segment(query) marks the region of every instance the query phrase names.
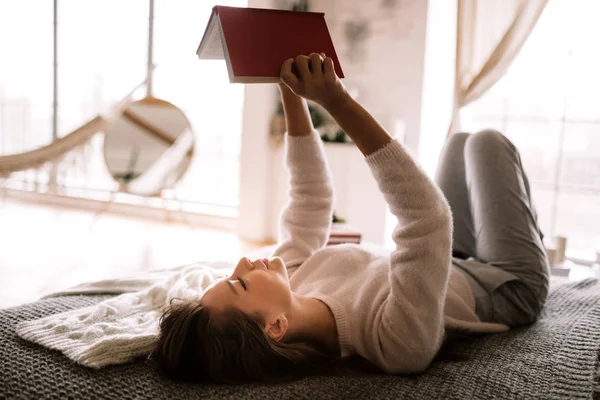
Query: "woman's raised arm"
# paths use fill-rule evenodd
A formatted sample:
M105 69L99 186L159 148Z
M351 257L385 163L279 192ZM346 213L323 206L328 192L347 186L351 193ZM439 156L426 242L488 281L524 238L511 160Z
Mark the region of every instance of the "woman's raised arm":
M296 95L285 84L279 84L285 114L287 131L285 144L286 150L285 161L290 177L289 200L280 217L278 245L273 255L281 257L288 267L299 265L312 254L326 245L330 233L333 210L333 186L329 169L321 139L313 127L306 100Z

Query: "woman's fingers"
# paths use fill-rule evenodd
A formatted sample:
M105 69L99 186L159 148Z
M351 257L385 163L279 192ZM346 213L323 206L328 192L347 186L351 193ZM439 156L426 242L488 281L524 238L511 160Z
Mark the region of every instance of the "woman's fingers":
M323 70L323 60L322 56L316 53L312 53L310 56L310 61L311 69L313 76L319 77L322 76Z
M339 80L335 73L333 60L324 54L312 53L310 56L300 55L292 59L288 59L283 63L281 71L281 79L295 94L316 102L320 104L329 104L337 98L346 94L344 86Z
M329 57L326 57L323 62L324 66L324 76L327 78L331 78L335 79L335 72L333 60Z
M300 78L304 80L310 78L311 73L309 67L309 57L308 57L304 55L301 55L297 56L294 63L299 74Z
M290 59L285 60L282 65L280 75L283 75L287 73L292 73L292 67L294 63L294 59L290 58Z
M298 80L306 81L314 77L322 77L324 70L324 66L325 54L312 53L311 56L299 55L294 59L287 59L282 66L281 76L283 80L284 71L287 75L288 72L295 75Z
M293 72L292 68L295 62L295 60L291 58L283 62L280 73L280 77L283 83L289 87L292 91L296 92L299 85L299 80L295 73Z

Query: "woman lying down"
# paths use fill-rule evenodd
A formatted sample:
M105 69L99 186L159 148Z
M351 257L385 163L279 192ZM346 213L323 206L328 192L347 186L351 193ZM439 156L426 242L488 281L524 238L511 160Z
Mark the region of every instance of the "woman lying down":
M388 373L400 374L425 372L446 338L454 332L491 333L534 323L546 300L548 289L548 264L529 191L529 186L516 149L505 137L494 131L453 135L442 152L435 184L429 179L399 142L393 139L362 106L352 99L335 73L332 59L315 53L288 60L282 65L280 89L287 123L286 162L291 177L290 200L281 217L281 236L274 254L267 259L241 259L231 275L212 284L201 297L174 301L161 320L159 337L151 357L169 377L187 380L229 382L272 380L283 375L301 374L312 365L352 355L359 355ZM395 248L388 257L377 256L355 244L326 247L332 221L333 193L332 182L322 144L311 123L306 98L323 106L360 149L398 223L393 232Z

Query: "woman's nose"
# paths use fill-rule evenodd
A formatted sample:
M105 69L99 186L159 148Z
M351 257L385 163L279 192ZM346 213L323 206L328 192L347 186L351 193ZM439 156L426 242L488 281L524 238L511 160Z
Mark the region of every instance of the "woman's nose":
M246 257L242 257L238 263L236 269L244 268L242 269L250 270L254 269L254 266L250 260Z

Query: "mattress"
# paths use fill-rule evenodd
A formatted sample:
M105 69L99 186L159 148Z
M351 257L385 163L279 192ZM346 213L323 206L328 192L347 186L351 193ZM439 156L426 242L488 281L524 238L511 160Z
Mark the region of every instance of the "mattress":
M166 398L175 399L224 399L241 398L264 399L314 399L365 398L387 399L408 398L480 399L549 398L564 399L600 397L594 389L598 390L598 355L600 348L600 286L593 280L553 287L546 309L538 322L532 326L504 333L462 340L446 345L426 373L414 376L394 376L367 369L358 360L349 360L295 381L278 384L218 385L205 383L187 384L169 381L142 359L129 364L94 370L76 364L62 354L25 341L16 336L14 326L19 322L94 304L109 298L104 295L70 296L55 297L0 311L0 398L31 399L95 398L146 399Z

